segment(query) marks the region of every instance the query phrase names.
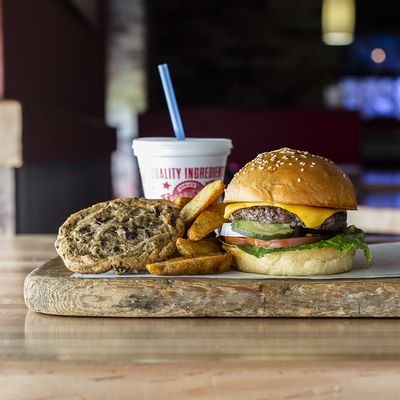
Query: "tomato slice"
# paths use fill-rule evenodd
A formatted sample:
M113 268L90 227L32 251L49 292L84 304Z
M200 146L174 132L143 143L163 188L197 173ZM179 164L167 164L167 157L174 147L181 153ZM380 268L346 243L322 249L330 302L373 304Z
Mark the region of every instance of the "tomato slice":
M224 241L229 244L236 245L248 245L247 238L245 237L241 237L225 236L225 237Z
M225 241L230 244L239 245L251 245L260 247L271 248L279 248L300 246L305 244L314 243L328 238L328 236L303 236L305 237L300 237L281 239L264 240L246 237L225 237Z
M304 237L299 237L283 239L263 240L251 238L246 238L248 244L260 247L275 248L300 246L305 244L314 243L323 240L327 238L326 236L306 236Z

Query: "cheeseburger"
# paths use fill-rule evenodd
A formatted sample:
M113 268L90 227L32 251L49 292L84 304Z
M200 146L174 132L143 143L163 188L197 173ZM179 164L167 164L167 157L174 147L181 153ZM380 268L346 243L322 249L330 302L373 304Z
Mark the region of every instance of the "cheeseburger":
M234 177L225 192L225 218L230 220L222 226L221 233L225 251L233 254L236 267L245 272L273 275L297 275L336 274L351 270L356 249L362 249L369 263L371 262L371 254L365 242L365 233L354 226L347 226L347 210L357 209L356 197L352 183L345 173L330 160L302 151L283 148L277 150L260 154L253 160L246 164Z

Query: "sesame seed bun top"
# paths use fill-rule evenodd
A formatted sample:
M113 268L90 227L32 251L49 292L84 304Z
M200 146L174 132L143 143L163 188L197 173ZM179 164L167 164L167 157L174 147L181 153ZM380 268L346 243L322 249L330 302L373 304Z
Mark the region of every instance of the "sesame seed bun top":
M336 165L326 158L302 151L283 148L273 151L259 154L255 159L249 162L239 171L235 175L225 192L225 202L229 203L238 202L263 202L322 207L341 209L357 209L357 204L354 189L351 181L345 173Z

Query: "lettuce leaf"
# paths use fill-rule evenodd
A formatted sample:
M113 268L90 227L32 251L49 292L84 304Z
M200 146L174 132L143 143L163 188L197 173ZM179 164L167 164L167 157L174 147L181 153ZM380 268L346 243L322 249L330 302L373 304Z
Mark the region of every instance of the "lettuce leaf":
M287 251L308 250L322 248L332 248L341 251L347 251L353 249L359 249L363 250L365 258L367 259L369 266L372 262L372 254L365 241L365 233L353 225L348 227L341 233L326 240L294 247L278 248L267 248L255 246L251 246L237 245L238 248L243 251L259 258L271 253L278 252Z

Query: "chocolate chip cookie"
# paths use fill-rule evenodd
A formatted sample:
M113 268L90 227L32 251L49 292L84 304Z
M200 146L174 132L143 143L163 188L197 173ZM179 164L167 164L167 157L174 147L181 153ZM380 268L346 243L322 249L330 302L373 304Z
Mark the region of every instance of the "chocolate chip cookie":
M123 273L127 271L138 272L143 269L147 263L165 260L176 252L176 240L184 235L185 226L179 215L179 209L172 203L160 200L149 200L141 198L129 198L127 199L117 199L93 205L70 216L60 227L55 245L58 253L63 260L67 268L74 272L83 273L103 273L112 269L117 273Z

